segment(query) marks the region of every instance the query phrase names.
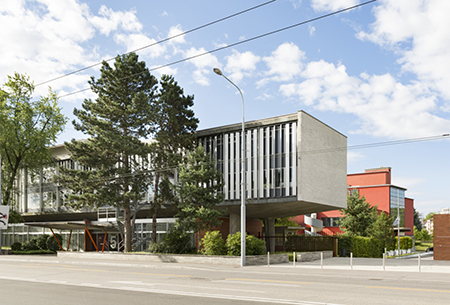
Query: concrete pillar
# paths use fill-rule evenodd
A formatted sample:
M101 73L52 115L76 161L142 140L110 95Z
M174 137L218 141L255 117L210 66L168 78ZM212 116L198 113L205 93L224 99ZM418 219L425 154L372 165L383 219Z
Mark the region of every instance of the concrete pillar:
M230 214L229 230L229 234L234 234L238 232L240 232L240 215L236 214Z
M271 237L266 240L269 252L274 253L275 251L275 219L273 218L266 218L268 219L264 219L265 232L266 236Z

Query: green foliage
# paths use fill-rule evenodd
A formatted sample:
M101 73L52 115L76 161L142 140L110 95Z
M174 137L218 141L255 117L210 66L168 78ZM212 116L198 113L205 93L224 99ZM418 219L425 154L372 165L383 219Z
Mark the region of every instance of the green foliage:
M39 250L39 248L36 243L37 239L35 238L28 241L25 241L22 245L22 249L25 251L35 250Z
M377 215L375 222L374 222L370 231L370 236L380 240L384 243L383 247L389 247L394 241L395 234L393 227L393 219L389 217L389 215L383 211Z
M354 257L381 258L383 253L385 245L383 240L377 238L371 237L349 236L339 236L338 246L340 254L342 249L346 249L346 255L349 256L352 251Z
M333 236L320 236L298 235L288 235L286 239L285 247L286 245L286 250L291 251L302 252L325 251L333 249Z
M298 226L298 223L293 220L290 219L293 217L289 216L291 217L276 218L275 221L275 226L285 226L289 227L289 226L293 227Z
M186 254L195 253L195 249L192 245L191 240L191 236L184 230L180 226L170 228L164 236L162 242L153 242L148 246L148 251L152 253L159 253L182 254Z
M429 212L425 218L423 220L424 222L428 220L433 218L437 213L433 212Z
M22 244L19 242L14 242L11 246L11 250L14 251L18 251L22 250Z
M202 247L201 253L205 255L226 255L227 251L226 252L225 242L220 231L208 231L204 236L202 239L202 243L203 249Z
M156 242L156 221L158 209L165 203L173 200L173 194L170 180L170 176L174 174L173 169L179 166L180 162L182 162L184 153L194 148L196 139L195 132L199 121L195 117L192 109L194 97L189 95L185 96L183 90L171 76L163 75L160 82L160 90L152 106L152 114L155 133L154 138L156 141L151 144L152 166L155 171L155 190L154 199L152 203L153 225L153 242Z
M405 250L411 249L413 246L412 238L407 236L402 236L404 237L400 237L400 249ZM393 244L389 247L388 246L388 250L396 250L398 247L398 239L396 236Z
M47 245L47 249L54 252L59 251L61 250L60 246L59 246L57 241L55 240L55 236L58 238L59 243L62 243L62 238L61 234L57 233L56 232L54 237L53 235L50 235L47 239L46 243Z
M163 253L167 253L167 250L165 244L162 242L158 242L154 243L152 242L148 247L148 251L151 253L158 253L162 254Z
M132 231L131 224L131 206L142 200L153 180L148 170L149 162L150 146L141 140L150 137L155 130L154 121L154 104L157 93L157 79L151 75L144 61L138 61L138 57L135 52L115 57L114 68L104 61L100 70L101 76L96 80L93 76L89 82L91 89L97 96L96 100L85 99L82 104L82 109L75 109L74 114L79 121L72 121L75 129L89 136L88 140L66 142L65 146L70 153L73 161L77 161L84 168L75 170L61 167L59 182L72 192L69 197L71 204L74 208L80 208L86 206L95 208L105 204L121 208L124 212L124 244L125 252L130 252Z
M195 253L195 247L192 246L191 238L190 234L185 231L182 227L176 226L167 231L168 232L164 235L163 242L166 248L166 253L180 254L184 254Z
M215 209L216 205L223 201L225 195L221 193L222 183L220 182L222 175L215 167L215 163L211 160L210 156L206 154L202 146L198 146L194 151L188 153L186 165L181 165L179 169L179 184L176 188L178 213L175 215L182 227L187 230L191 230L197 233L203 230L208 230L221 224L221 220L217 219L225 213L221 210Z
M345 216L341 218L340 223L340 227L344 235L357 236L367 237L371 236L372 225L373 225L376 219L377 212L375 207L370 206L370 204L366 201L364 197L359 198L359 192L353 192L347 199L347 208L339 210Z
M420 232L422 229L422 221L420 220L420 216L418 211L414 208L414 225Z
M254 236L246 234L246 255L261 255L265 253L266 248L265 241L257 238ZM234 256L241 256L241 232L236 232L238 233L228 235L226 242L227 254Z
M39 249L44 250L48 250L47 243L47 241L50 236L51 235L42 234L44 235L41 235L37 238L36 243Z
M418 230L416 226L414 226L414 232L415 240L418 241L428 241L432 240L432 238L428 231L424 228L422 230Z
M56 252L48 250L44 250L38 249L40 250L20 250L12 251L12 254L19 255L36 255L49 254L53 254Z
M26 75L15 73L12 77L8 75L8 80L0 91L0 145L2 185L1 191L3 195L0 204L8 205L15 211L14 192L18 191L15 188L15 182L19 169L25 165L29 169L39 169L52 160L48 148L56 142L57 135L63 131L67 120L58 106L56 93L49 89L48 95L33 99L34 85ZM15 222L17 218L13 218L11 222Z

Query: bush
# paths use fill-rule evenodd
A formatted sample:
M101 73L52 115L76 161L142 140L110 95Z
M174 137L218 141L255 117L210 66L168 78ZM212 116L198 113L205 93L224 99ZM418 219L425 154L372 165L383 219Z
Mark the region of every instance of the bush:
M37 239L35 238L33 239L32 239L23 243L22 248L22 250L26 251L35 250L39 250L39 248L36 243Z
M384 250L385 241L381 239L365 237L355 236L339 236L338 247L340 254L342 249L346 249L346 256L350 256L351 251L355 257L381 258Z
M148 249L149 252L152 253L167 253L167 250L164 243L160 242L161 243L153 243L149 244Z
M203 249L202 247L201 253L205 255L226 255L227 251L226 252L225 242L220 231L214 231L212 232L208 231L202 239L202 243Z
M20 251L22 248L22 244L19 242L14 242L11 246L11 250L14 251Z
M48 250L30 250L26 251L22 250L15 250L17 251L12 251L12 254L19 255L32 255L51 254L55 254L55 252Z
M62 241L62 237L60 234L56 233L55 234L55 235L56 236L50 235L47 239L46 243L47 245L47 249L54 252L61 250L61 249L58 243L55 239L55 236L58 238L59 243L63 242Z
M39 249L44 250L48 250L47 243L47 241L50 236L51 235L47 235L43 234L38 237L36 243Z
M173 227L164 235L163 242L165 246L167 253L182 254L195 253L196 249L192 245L191 241L191 237L185 230L180 227Z
M191 236L179 227L175 228L171 228L164 236L162 242L152 243L148 246L148 251L151 253L161 253L180 254L184 254L195 253L195 247L193 247L191 243Z
M265 253L266 248L265 241L259 239L254 236L246 234L246 255L261 255ZM228 235L226 243L227 253L228 255L237 256L241 256L241 232L236 232L238 233Z

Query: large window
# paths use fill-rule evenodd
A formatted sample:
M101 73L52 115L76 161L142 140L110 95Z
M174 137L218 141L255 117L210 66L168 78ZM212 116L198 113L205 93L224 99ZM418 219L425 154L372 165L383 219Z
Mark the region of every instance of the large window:
M296 152L297 146L296 135L297 125L295 121L246 129L245 134L246 156L246 198L253 198L296 196ZM224 185L225 200L240 200L240 189L242 185L241 176L241 143L242 135L240 131L234 131L216 135L207 136L199 138L199 142L214 159L219 170L224 174Z
M395 220L399 213L400 219L400 227L405 227L405 191L406 190L395 187L390 187L390 216Z
M323 226L326 227L339 227L339 222L341 218L342 217L325 217L320 219L323 221Z

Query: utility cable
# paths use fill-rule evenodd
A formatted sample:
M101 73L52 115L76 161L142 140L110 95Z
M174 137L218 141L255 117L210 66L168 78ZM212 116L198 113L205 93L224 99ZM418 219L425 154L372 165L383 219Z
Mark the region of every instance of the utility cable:
M150 47L163 43L176 38L187 34L201 29L212 25L231 18L261 7L274 2L278 0L272 0L261 4L239 12L217 20L192 29L167 38L153 43L139 48L122 54L123 55L129 54L135 52L137 52ZM97 66L103 63L103 61L107 61L106 62L114 60L116 57L106 59L101 62L96 63L74 71L68 73L46 81L40 83L34 86L36 87L56 80L57 80ZM81 92L86 90L82 90ZM70 95L72 94L67 94Z
M278 33L289 29L303 25L338 14L347 11L369 4L378 1L376 0L371 0L366 2L339 10L333 12L328 14L323 15L289 26L276 30L247 39L225 46L221 47L192 56L159 66L149 69L149 71L153 71L167 67L197 58L205 55L210 54L226 49L245 43ZM90 88L83 89L59 96L59 98L62 98L89 90ZM122 80L142 74L143 72L135 74L122 78Z

